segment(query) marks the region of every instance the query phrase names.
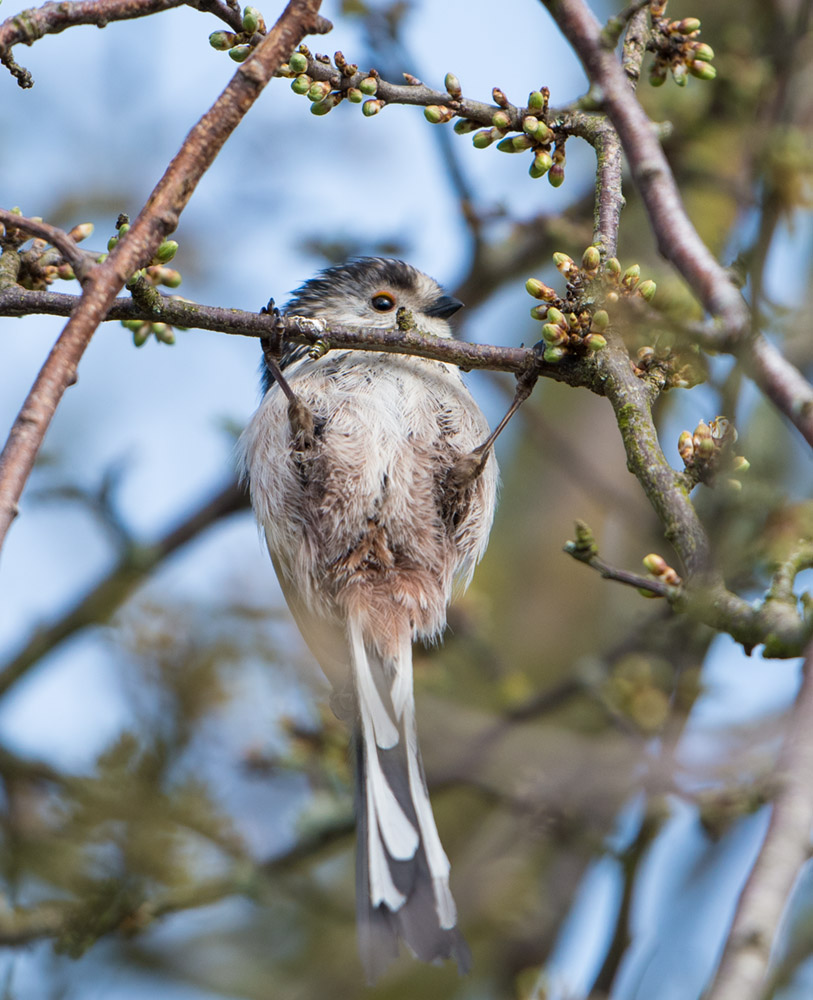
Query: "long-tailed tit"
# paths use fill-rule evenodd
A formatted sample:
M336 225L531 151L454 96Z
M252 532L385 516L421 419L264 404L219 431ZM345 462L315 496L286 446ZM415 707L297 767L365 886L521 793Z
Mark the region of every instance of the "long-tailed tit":
M375 979L397 953L399 937L426 962L454 956L462 971L468 968L471 956L459 930L449 882L450 866L435 825L417 740L412 671L412 641L436 639L443 630L454 584L467 585L486 546L495 506L497 471L485 418L464 385L458 369L450 364L399 354L336 350L317 358L305 347L289 347L281 359L279 383L267 373L264 399L240 440L242 467L250 483L252 503L288 605L304 637L334 687L333 709L352 728L356 772L357 846L357 911L361 954L369 979ZM408 308L419 331L450 338L448 319L461 305L428 276L398 260L365 258L327 269L298 289L286 308L288 315L318 318L330 327L393 329L399 307Z

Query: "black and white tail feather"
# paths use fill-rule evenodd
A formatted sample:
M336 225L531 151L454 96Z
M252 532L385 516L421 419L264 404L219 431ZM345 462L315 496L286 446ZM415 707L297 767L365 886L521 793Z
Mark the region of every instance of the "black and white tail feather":
M404 643L395 662L387 663L365 646L360 629L351 622L348 627L358 720L354 740L357 828L357 913L360 952L368 979L374 982L396 956L398 938L406 942L420 960L429 962L454 957L461 973L467 972L471 962L470 952L457 926L457 910L449 885L450 866L435 823L418 744L412 684L412 643Z

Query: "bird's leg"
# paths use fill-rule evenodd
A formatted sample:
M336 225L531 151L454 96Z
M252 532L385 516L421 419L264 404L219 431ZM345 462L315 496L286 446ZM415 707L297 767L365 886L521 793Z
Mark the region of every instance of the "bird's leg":
M467 454L460 456L455 462L449 472L449 480L459 488L467 487L482 473L489 455L497 438L520 406L530 394L537 380L538 376L535 371L527 371L517 376L517 383L514 397L505 415L483 443Z
M282 338L279 321L280 317L279 310L275 308L273 298L261 312L271 314L276 321L272 332L266 337L260 339L266 366L288 401L288 417L295 445L298 450L309 448L315 443L313 414L303 401L296 395L283 375L280 365L282 350Z

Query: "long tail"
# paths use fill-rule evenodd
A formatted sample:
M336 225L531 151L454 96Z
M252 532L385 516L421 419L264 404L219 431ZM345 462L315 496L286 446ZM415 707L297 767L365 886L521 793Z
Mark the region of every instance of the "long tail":
M356 795L358 834L357 859L357 912L360 954L369 980L373 982L396 956L400 937L420 959L429 962L453 956L462 974L468 970L472 956L456 924L456 908L449 886L449 862L441 844L434 819L418 746L412 687L412 653L409 638L404 639L394 660L386 662L364 642L361 628L352 621L347 625L359 722L354 738L356 769Z

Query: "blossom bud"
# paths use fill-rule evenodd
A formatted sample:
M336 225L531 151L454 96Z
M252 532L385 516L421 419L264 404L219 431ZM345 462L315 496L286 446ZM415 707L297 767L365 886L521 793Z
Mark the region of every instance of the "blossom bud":
M75 242L79 243L91 235L94 230L94 224L89 222L80 224L73 227L68 234Z
M178 243L173 240L165 240L158 247L154 255L154 259L164 265L173 259L178 249Z
M550 301L557 296L555 291L545 284L537 279L529 278L526 282L525 286L528 293L535 298Z
M596 352L606 347L607 345L607 341L605 337L598 333L589 333L584 339L585 345L589 351Z
M232 32L222 31L215 31L209 35L209 42L210 46L219 51L224 51L231 48L237 41L238 36Z
M543 357L546 362L554 364L559 363L566 354L566 349L560 346L551 345L546 347Z
M437 124L449 122L454 116L454 111L448 107L437 105L431 105L424 108L424 116L430 123Z
M253 34L258 31L265 32L265 25L263 17L257 8L250 6L246 6L243 11L242 20L242 26L244 31L249 34Z
M384 106L384 102L380 100L367 100L362 105L362 113L366 116L373 116L379 113Z
M310 107L311 113L317 116L322 116L330 112L336 106L340 99L337 94L329 93L324 99L312 103Z
M709 63L699 59L696 59L689 64L689 72L694 76L702 80L710 81L715 79L717 75L717 69Z
M504 129L510 128L511 122L510 116L503 110L497 110L492 117L492 123L495 128Z
M352 103L357 104L363 102L364 96L358 88L349 88L346 93L347 99Z
M702 61L711 62L714 58L714 51L707 43L699 43L694 46L694 55L695 59L704 60Z
M308 91L307 96L310 101L315 103L324 100L331 91L331 84L325 81L314 81Z
M601 309L596 311L593 315L591 325L594 330L602 334L609 327L609 316L606 310Z
M246 60L251 53L252 49L250 45L246 44L240 44L229 49L229 56L234 61L240 63Z
M559 325L564 329L568 329L568 322L561 311L555 307L549 307L546 316L548 322Z
M672 22L669 27L676 33L687 35L699 30L701 26L701 21L695 17L686 17L679 21Z
M553 163L552 159L549 153L543 150L537 153L531 165L529 172L532 178L539 178L549 171Z
M552 346L559 346L567 342L568 336L561 326L553 323L546 323L542 328L542 336L545 342Z
M545 99L543 94L539 91L533 91L529 94L528 101L528 108L536 110L544 109L545 105Z
M494 142L494 136L491 129L486 129L478 132L473 136L472 141L475 148L482 149L486 148Z
M492 90L492 96L495 103L501 107L506 107L509 103L505 94L499 87L494 87Z
M310 76L305 74L301 74L294 79L291 84L291 89L298 94L307 94L313 82Z
M597 271L601 262L600 250L596 246L591 245L584 251L582 259L582 268L586 271Z
M655 553L649 553L642 561L645 568L653 575L658 577L662 576L669 567L663 557Z
M289 65L292 72L298 75L304 73L308 67L308 59L302 52L296 52L289 58Z
M620 282L628 289L633 289L636 285L640 277L640 265L634 264L627 268L623 274Z
M557 188L563 184L565 176L564 167L559 163L554 163L548 172L548 180L552 187Z
M476 131L479 127L478 123L464 118L459 118L453 127L455 132L462 135Z
M378 86L378 80L374 77L368 77L361 80L358 86L362 93L368 96L372 96L376 94Z
M685 430L679 435L678 446L678 451L681 458L687 467L692 464L694 456L694 446L692 432Z
M462 96L462 89L459 80L452 72L446 74L444 83L447 91L453 98L457 99Z
M651 302L656 294L657 286L653 280L648 279L640 283L637 289L637 294L641 296L646 302Z

